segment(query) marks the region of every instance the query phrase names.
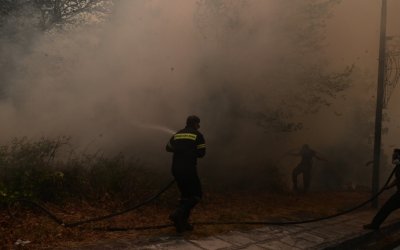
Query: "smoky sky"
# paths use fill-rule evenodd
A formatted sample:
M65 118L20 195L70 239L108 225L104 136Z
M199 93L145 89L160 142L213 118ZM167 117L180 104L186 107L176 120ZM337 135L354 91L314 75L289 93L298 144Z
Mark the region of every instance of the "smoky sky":
M0 101L1 131L0 140L6 142L13 137L26 136L30 138L70 136L77 147L88 147L93 150L101 149L110 153L120 152L137 157L156 166L169 166L170 156L164 152L164 146L170 135L166 129L175 131L182 128L188 115L195 114L201 117L201 129L207 141L208 156L201 163L205 169L225 169L231 166L235 171L269 165L287 151L307 143L344 165L362 165L371 147L365 135L370 133L370 115L373 109L379 27L380 1L341 1L329 7L323 24L310 33L306 28L313 29L313 21L307 13L307 5L323 1L242 0L238 1L137 0L117 2L113 13L107 21L79 26L71 29L53 29L49 31L35 31L20 21L10 24L19 37L11 41L4 36L1 40L3 97ZM349 88L332 98L315 113L304 112L303 104L310 98L311 90L304 79L315 65L323 73L341 71L352 64L357 65ZM303 130L285 133L275 130L273 126L259 126L260 114L270 114L275 112L303 124ZM298 159L280 162L286 174ZM348 176L352 179L359 171L355 168ZM349 150L357 155L350 157ZM393 16L389 26L393 27Z

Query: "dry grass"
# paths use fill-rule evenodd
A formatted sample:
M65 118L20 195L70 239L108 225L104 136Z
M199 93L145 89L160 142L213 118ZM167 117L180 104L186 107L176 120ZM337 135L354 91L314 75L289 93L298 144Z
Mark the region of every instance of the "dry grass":
M174 228L169 228L158 230L113 232L93 230L95 228L111 226L116 227L127 227L169 224L168 215L175 206L176 189L167 192L162 199L138 210L104 221L75 228L65 228L56 224L38 211L23 209L17 212L18 216L14 219L8 214L6 209L0 210L0 242L2 242L2 249L13 249L15 243L18 239L32 241L23 249L51 249L57 246L70 247L109 239L124 238L139 240L174 234ZM244 192L225 194L206 193L204 199L193 211L192 221L199 222L205 221L252 220L278 220L283 218L297 220L305 219L329 215L353 206L369 198L369 194L365 192L318 192L307 194L275 194L260 192ZM91 204L75 201L70 201L60 209L57 205L47 204L47 207L65 221L74 221L89 217L103 215L117 210L123 205L112 202L106 202L99 204ZM228 225L208 226L196 226L194 233L184 236L190 238L197 238L234 230L242 230L257 227L242 225Z

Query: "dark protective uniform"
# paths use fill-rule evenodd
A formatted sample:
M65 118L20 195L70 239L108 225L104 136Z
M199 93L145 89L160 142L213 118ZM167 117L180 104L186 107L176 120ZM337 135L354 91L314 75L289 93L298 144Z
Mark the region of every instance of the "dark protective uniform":
M313 158L316 157L316 152L311 149L308 147L303 147L300 152L301 157L302 157L301 161L293 171L292 174L293 187L296 191L298 189L297 180L298 175L303 174L303 179L304 191L308 191L308 190L310 186L311 176L311 171L313 162Z
M175 134L169 141L166 147L167 152L173 152L172 173L177 183L181 196L180 204L173 214L169 217L175 221L180 221L187 225L191 210L199 202L202 197L202 190L200 181L197 172L197 158L203 158L206 152L205 141L203 135L197 130L188 126ZM176 230L181 231L181 225L178 225Z
M396 189L397 187L396 193L389 198L386 202L380 209L373 219L371 223L364 228L369 229L378 229L380 226L389 215L392 212L400 207L400 168L399 163L396 167L395 173L396 181Z

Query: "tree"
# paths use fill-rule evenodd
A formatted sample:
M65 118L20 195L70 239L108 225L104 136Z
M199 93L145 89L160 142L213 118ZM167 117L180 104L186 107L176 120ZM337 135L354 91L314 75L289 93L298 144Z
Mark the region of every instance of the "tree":
M11 12L16 9L17 3L17 1L9 0L4 0L0 2L0 16L3 17L7 15Z
M234 1L216 0L200 0L196 2L197 6L196 11L194 17L194 22L199 31L203 36L204 38L211 39L224 39L222 36L231 30L234 30L241 23L241 19L240 12L247 6L247 1L243 0Z
M18 75L18 70L20 70L18 59L18 55L28 52L38 35L44 31L48 31L54 28L68 28L103 20L111 13L113 6L113 0L0 0L0 68L2 68L2 74L0 74L0 99L6 98L8 89L12 84L13 76Z
M113 0L13 0L15 1L5 0L0 3L0 11L3 23L5 19L9 18L10 15L14 15L17 19L25 18L27 11L31 15L38 14L37 26L43 30L48 30L57 25L77 24L87 22L91 22L96 19L101 20L108 16L111 12L113 5ZM36 22L36 20L31 20L31 22Z
M227 101L225 96L236 97L229 100L231 107L241 107L234 115L256 120L258 124L268 131L295 131L303 128L301 121L295 121L302 115L318 113L322 107L330 106L332 102L341 97L346 89L350 86L350 79L354 66L347 66L340 72L332 72L322 51L325 45L325 33L326 21L331 17L333 8L341 0L288 0L260 1L198 0L194 20L195 24L203 38L207 41L216 41L217 47L205 60L204 64L209 66L199 74L207 82L213 82L210 88L214 88L217 93L223 93L218 89L222 88L231 93L215 99ZM227 104L210 103L211 106ZM257 102L252 103L255 97ZM235 105L234 102L243 102Z
M113 5L113 0L33 0L36 7L40 10L41 14L41 25L43 29L47 29L51 27L56 24L61 24L82 22L94 17L99 18L103 18L110 13Z

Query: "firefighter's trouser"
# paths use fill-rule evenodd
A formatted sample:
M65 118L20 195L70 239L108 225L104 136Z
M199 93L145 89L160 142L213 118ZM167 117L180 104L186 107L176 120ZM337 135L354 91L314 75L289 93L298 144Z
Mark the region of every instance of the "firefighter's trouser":
M300 164L293 170L292 174L292 178L293 184L294 189L298 189L297 179L298 175L302 174L303 175L303 179L304 191L308 191L309 187L310 187L311 177L311 167L303 165L304 164Z
M400 192L398 191L393 195L392 195L380 209L373 219L371 223L372 226L379 228L379 227L389 215L390 213L399 208L400 208Z
M181 196L178 208L176 212L181 212L185 221L187 221L190 215L190 213L193 208L200 201L202 197L202 190L200 182L195 166L191 166L191 168L187 168L190 170L179 171L179 170L173 170L173 174L177 183L178 188L180 192Z

